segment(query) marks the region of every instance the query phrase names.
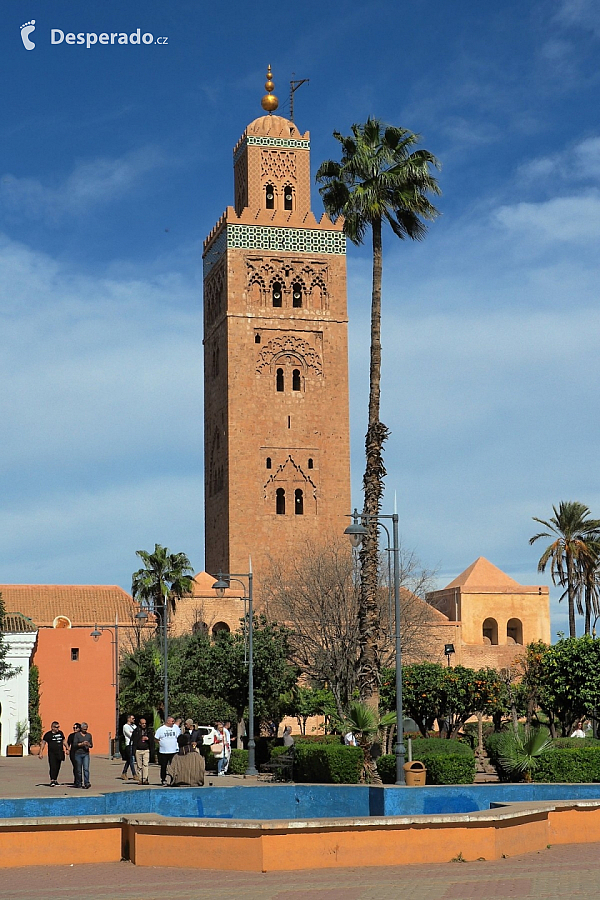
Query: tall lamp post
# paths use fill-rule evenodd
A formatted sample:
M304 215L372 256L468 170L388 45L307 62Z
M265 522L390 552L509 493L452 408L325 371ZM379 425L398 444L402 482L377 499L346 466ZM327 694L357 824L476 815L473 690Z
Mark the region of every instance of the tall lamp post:
M248 707L248 764L245 775L258 775L255 763L254 712L254 681L253 658L253 579L252 566L250 561L250 571L246 573L219 573L216 581L212 586L219 598L223 597L226 589L230 588L230 582L235 581L242 585L245 592L246 584L239 579L247 579L248 585L248 596L243 598L248 601L248 672L249 684Z
M353 547L357 549L368 534L365 524L376 521L379 527L383 527L387 534L389 552L389 529L379 520L384 519L391 519L393 526L393 542L391 550L393 554L395 629L396 694L396 714L397 738L395 746L396 768L396 785L405 785L405 776L404 767L406 752L403 737L402 671L400 628L400 596L399 573L399 542L398 527L399 517L397 513L390 515L369 515L365 513L361 514L355 509L352 515L353 522L344 531L349 537Z
M113 648L113 685L115 689L115 730L113 750L111 754L112 758L118 755L119 741L119 630L118 615L115 615L115 626L99 626L95 624L94 629L90 634L94 641L98 642L103 632L107 631L111 633L111 644Z

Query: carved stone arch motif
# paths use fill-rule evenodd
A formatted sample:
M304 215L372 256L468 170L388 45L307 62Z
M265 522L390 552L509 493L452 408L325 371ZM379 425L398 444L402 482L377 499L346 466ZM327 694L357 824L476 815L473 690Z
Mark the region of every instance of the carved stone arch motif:
M289 502L286 506L290 513L294 514L293 505L294 491L300 487L304 492L304 511L316 513L317 509L317 491L316 484L309 475L304 472L300 465L295 462L291 454L288 454L284 462L275 469L264 485L263 490L263 499L270 504L275 513L276 491L282 487L289 496Z
M264 280L258 273L254 273L251 277L248 283L247 294L252 305L259 306L264 305L266 292Z
M204 287L204 301L206 326L210 327L225 309L225 290L226 274L225 265L224 261L216 265L213 270L207 278Z
M274 358L287 353L301 360L305 371L318 376L323 374L321 357L317 351L308 341L293 335L282 335L269 340L258 355L256 365L256 373L261 374L266 370L271 371Z
M304 358L300 355L296 353L285 350L274 355L271 364L271 371L274 372L280 366L291 368L295 367L300 368L303 374L305 373L307 367Z

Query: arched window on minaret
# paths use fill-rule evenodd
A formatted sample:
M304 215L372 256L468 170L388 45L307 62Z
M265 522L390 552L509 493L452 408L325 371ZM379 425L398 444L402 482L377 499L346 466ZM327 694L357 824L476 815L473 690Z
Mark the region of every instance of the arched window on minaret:
M285 515L285 490L282 488L278 488L276 491L276 514L281 515Z
M272 305L277 308L282 306L282 285L278 282L274 282L272 288Z
M266 460L266 467L267 469L271 469L272 467L272 461L270 457L267 457Z
M296 515L303 515L304 510L303 507L303 493L302 489L295 489L295 508L294 510Z
M292 376L292 391L301 391L301 377L299 369L293 369Z
M292 286L292 298L293 302L292 304L294 308L302 308L302 285L298 283L294 283Z
M287 211L291 211L293 208L293 190L291 186L287 185L284 188L284 209Z
M284 372L283 368L278 368L276 372L276 388L277 392L284 392Z
M267 184L265 188L265 200L267 209L275 209L275 191L273 185Z

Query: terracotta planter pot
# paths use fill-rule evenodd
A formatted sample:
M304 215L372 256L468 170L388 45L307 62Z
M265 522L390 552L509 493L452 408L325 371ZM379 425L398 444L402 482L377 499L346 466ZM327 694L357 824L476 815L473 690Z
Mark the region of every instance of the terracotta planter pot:
M23 756L23 746L20 744L16 744L10 745L10 743L7 747L6 753L7 757L15 756L13 757Z

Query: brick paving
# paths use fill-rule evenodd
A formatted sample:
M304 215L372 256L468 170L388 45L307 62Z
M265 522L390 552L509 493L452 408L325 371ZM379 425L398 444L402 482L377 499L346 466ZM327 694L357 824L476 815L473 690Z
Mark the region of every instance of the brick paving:
M203 900L239 897L245 900L392 900L405 897L411 900L430 900L435 897L450 900L492 900L516 898L520 900L558 900L596 897L600 892L600 858L596 844L554 847L536 853L490 862L485 861L417 866L324 870L316 872L248 873L136 867L127 862L69 867L32 867L2 870L0 878L0 900L80 900L84 897L88 900Z

